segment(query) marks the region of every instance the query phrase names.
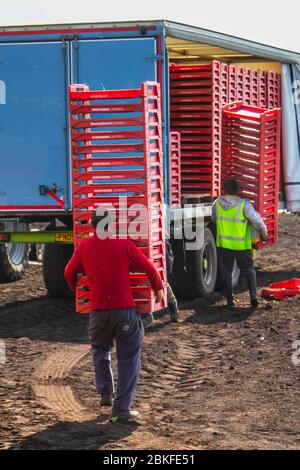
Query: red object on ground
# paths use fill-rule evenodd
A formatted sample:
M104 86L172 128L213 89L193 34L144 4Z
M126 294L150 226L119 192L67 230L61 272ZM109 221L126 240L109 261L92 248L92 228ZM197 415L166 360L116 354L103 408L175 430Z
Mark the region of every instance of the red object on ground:
M291 278L293 279L286 280L273 283L267 288L262 289L262 296L267 299L272 300L281 300L287 297L292 297L300 294L300 278Z
M291 289L298 289L298 290L300 294L300 279L298 278L291 278L293 279L277 282L270 284L269 288Z
M111 212L115 217L117 234L133 239L138 248L150 259L160 274L166 294L166 263L165 252L164 197L161 103L159 83L145 81L139 89L131 90L91 90L85 85L73 85L69 86L70 96L70 120L72 147L72 193L74 236L75 248L82 239L90 237L93 232L89 222L93 210L101 207ZM163 302L157 303L147 276L141 273L131 273L130 280L134 299L139 313L153 312L166 307L166 295ZM86 277L82 277L76 287L76 312L87 314L90 310L89 286ZM139 229L133 233L133 221L139 216ZM129 211L135 204L135 212ZM120 117L120 113L125 113L125 117ZM137 212L137 206L142 210Z
M299 292L298 288L290 289L274 288L268 287L270 288L266 288L262 289L262 297L268 300L282 300L286 297L292 297L296 296L300 293Z

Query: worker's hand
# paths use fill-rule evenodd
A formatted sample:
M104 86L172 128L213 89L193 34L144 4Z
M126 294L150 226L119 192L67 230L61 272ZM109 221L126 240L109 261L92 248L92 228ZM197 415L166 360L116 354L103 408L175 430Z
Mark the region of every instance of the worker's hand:
M164 297L164 290L162 289L157 291L156 291L155 295L156 295L157 302L159 302L159 303L163 301Z
M267 242L268 240L268 235L266 234L261 234L261 237L264 242Z

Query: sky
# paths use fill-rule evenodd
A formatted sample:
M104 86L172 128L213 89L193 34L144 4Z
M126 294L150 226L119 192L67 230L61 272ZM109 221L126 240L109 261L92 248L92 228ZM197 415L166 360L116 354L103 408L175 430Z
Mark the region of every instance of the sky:
M237 36L288 50L300 52L300 29L299 25L300 13L300 0L285 0L281 2L274 0L125 0L24 0L0 0L0 26L11 25L41 24L88 22L123 21L130 20L167 19Z

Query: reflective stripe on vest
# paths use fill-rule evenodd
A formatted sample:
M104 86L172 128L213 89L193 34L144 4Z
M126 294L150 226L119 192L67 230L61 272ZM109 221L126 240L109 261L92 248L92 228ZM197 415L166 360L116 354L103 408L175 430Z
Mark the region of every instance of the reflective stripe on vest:
M217 200L216 207L217 242L217 247L240 251L243 250L247 250L252 248L250 227L247 219L244 215L245 199L237 205L227 210L226 211Z

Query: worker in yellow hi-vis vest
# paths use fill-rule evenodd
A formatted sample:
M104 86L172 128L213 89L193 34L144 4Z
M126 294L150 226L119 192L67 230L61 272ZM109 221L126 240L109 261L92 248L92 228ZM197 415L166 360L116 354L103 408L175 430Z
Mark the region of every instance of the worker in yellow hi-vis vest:
M257 231L265 242L267 239L267 229L260 215L254 208L250 201L239 197L239 188L236 179L228 179L224 183L225 196L221 196L214 202L212 210L212 220L216 225L216 240L218 255L219 270L222 284L227 300L227 307L232 309L235 305L233 295L232 276L235 259L242 275L246 277L248 287L250 295L251 305L254 309L258 306L257 293L256 273L254 267L252 252L252 243L251 226Z

